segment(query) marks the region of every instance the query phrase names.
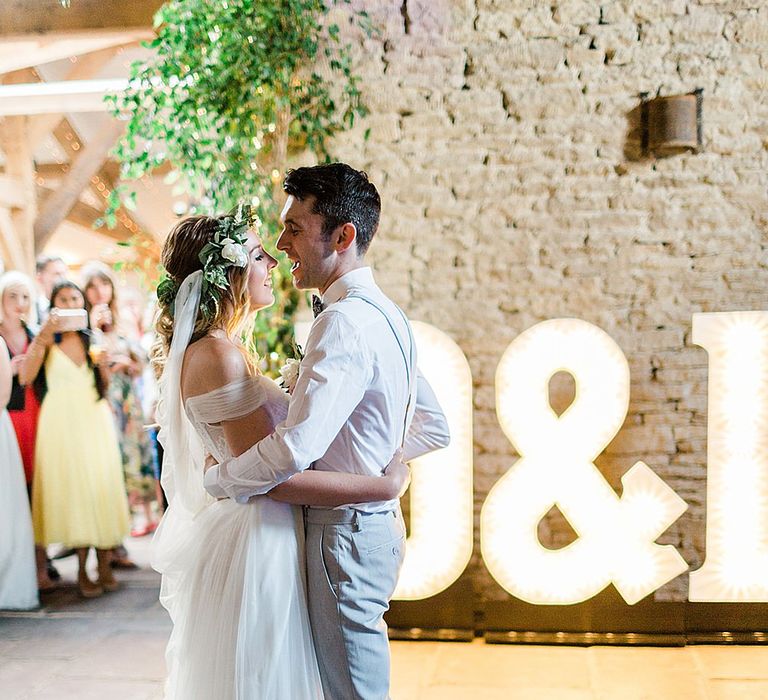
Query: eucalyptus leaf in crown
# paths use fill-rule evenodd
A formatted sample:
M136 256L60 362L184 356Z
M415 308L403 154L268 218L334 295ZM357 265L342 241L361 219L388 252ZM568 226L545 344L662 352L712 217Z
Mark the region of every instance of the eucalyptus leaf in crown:
M158 302L172 311L173 309L173 303L177 294L179 286L173 279L166 274L164 272L158 284L156 292Z
M234 213L222 218L213 239L203 247L198 257L203 266L203 276L200 306L202 313L208 318L213 317L218 310L222 293L229 285L227 269L231 267L245 267L249 263L245 244L248 229L257 222L249 205L240 204Z

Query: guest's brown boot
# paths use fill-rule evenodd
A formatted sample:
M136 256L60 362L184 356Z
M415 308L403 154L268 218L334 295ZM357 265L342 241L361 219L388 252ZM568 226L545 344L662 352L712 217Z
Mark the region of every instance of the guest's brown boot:
M80 594L83 598L95 598L100 596L105 592L102 586L90 580L87 575L78 575L78 587Z
M111 566L112 550L97 549L98 571L98 584L102 587L105 592L113 592L119 590L119 583L115 578Z

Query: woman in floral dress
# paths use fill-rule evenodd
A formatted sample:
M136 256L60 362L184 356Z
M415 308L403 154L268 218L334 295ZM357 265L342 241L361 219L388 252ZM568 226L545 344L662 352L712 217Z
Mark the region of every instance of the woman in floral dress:
M84 290L92 328L100 330L103 338L102 351L108 353L111 375L107 396L113 412L118 430L123 468L129 500L133 509L142 508L145 516L142 527L133 529L131 535L142 536L153 532L158 525L151 505L156 496L156 481L153 455L150 438L144 428L146 422L141 403L140 383L146 357L138 342L133 342L118 330L118 307L115 289L115 281L109 268L97 261L84 266L82 274ZM119 565L121 557L115 558Z

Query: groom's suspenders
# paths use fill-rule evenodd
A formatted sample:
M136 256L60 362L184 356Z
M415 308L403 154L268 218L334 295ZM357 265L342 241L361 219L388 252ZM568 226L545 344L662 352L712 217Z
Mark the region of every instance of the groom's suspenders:
M415 392L415 342L408 321L401 309L395 305L403 320L408 334L410 347L407 355L399 336L389 316L378 303L366 296L358 294L351 294L347 298L357 298L367 303L378 310L385 318L396 340L404 361L406 369L406 375L408 383L408 400L406 405L402 435L401 446L404 444L407 433L409 415Z

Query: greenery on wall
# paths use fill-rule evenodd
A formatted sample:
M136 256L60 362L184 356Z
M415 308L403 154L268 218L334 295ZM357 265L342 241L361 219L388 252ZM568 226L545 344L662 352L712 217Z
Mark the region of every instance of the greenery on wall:
M353 74L350 47L340 42L338 25L329 22L328 11L337 5L349 5L350 0L172 0L161 7L155 18L156 38L144 45L154 50L151 60L132 64L128 91L109 99L112 112L127 120L126 129L114 152L121 165L121 185L112 192L105 218L111 226L121 202L131 207L136 200L126 181L138 179L166 163L172 166L169 182L178 177L177 188L190 196L193 213L219 213L231 210L240 200L251 203L260 220L262 237L274 241L277 231L282 179L290 153L311 149L320 159L329 159L328 140L365 114L358 85L359 79ZM288 262L281 263L275 281L277 304L259 314L254 340L268 372L281 356L292 355L292 320L300 297L291 284ZM350 19L370 34L367 15L348 9Z

